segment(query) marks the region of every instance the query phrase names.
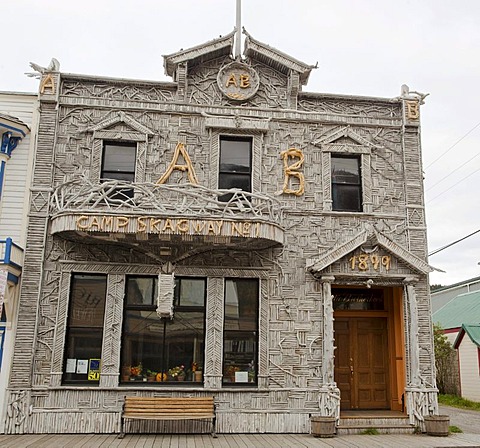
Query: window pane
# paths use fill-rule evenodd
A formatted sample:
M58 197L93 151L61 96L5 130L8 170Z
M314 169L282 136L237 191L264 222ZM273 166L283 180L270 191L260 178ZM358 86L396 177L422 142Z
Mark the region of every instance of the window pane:
M235 384L256 383L257 373L258 329L259 283L257 279L225 279L225 306L224 339L223 380L225 384Z
M250 174L251 156L251 146L252 142L251 139L242 140L236 139L221 138L220 145L220 172L243 173Z
M205 279L195 279L183 278L181 280L176 278L175 295L175 304L182 306L196 306L205 307Z
M228 189L235 188L240 189L247 192L251 192L251 180L250 175L221 173L219 176L219 189Z
M103 171L102 174L102 180L114 179L115 180L123 180L127 182L134 182L135 178L135 174L133 173L118 172L108 171Z
M154 305L157 291L157 277L127 277L127 285L126 300L128 304Z
M103 275L90 275L74 274L72 277L65 349L65 356L63 384L79 383L98 384L99 375L88 375L90 369L98 370L101 362L101 355L107 282L107 277Z
M204 333L206 280L197 278L176 278L174 316L173 320L159 318L156 312L157 277L136 277L132 276L127 279L121 361L122 369L120 382L151 383L160 384L182 381L186 384L203 381L202 373L204 346Z
M110 143L105 143L104 147L103 170L108 171L135 172L136 144L124 144L122 145Z
M338 211L362 211L361 200L360 186L342 185L333 185L332 193L333 205L333 210Z
M355 157L355 158L343 158L332 157L332 182L337 183L360 184L359 160Z

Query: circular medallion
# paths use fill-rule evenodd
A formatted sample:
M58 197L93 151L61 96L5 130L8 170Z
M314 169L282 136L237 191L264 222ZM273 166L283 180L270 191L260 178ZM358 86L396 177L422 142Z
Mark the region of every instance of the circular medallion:
M243 63L235 61L221 68L217 76L217 82L220 89L224 95L231 99L241 101L247 100L255 95L259 87L259 77L257 72L251 67Z

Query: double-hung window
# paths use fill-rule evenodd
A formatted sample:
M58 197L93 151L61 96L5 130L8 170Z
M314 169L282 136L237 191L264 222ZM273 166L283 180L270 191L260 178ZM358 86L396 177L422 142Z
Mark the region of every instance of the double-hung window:
M159 318L156 312L157 282L157 277L145 276L127 276L121 354L121 383L147 383L159 385L166 383L187 384L203 381L202 372L204 357L206 279L185 277L175 278L174 315L172 320Z
M225 280L224 325L223 381L223 385L240 385L257 384L258 356L258 320L259 298L259 279L243 279L233 278Z
M107 282L107 275L73 274L71 281L70 298L67 324L64 365L63 384L79 384L98 385L101 372L101 361Z
M332 210L337 211L349 211L358 212L362 211L362 187L360 165L360 156L348 156L332 155L331 160L332 201Z
M247 137L220 136L220 151L219 180L218 185L220 189L227 189L236 188L248 192L252 192L252 138ZM221 195L219 199L226 202L232 198L232 194Z
M104 142L101 175L101 181L103 182L110 179L123 181L131 183L135 182L135 168L137 144L126 142ZM110 199L126 200L133 197L133 188L117 188L109 195Z

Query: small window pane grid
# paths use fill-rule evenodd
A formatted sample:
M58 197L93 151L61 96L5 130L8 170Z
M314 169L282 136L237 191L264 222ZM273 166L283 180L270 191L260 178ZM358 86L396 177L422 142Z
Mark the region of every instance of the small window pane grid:
M104 142L101 176L101 182L105 181L109 179L120 180L133 183L135 180L135 173L136 151L137 147L136 143L122 142ZM127 200L133 197L133 188L120 188L115 190L110 194L109 198L113 200Z
M361 185L360 158L357 156L336 156L332 155L331 160L332 197L333 204L331 208L335 211L349 211L358 212L362 211L362 194Z
M64 364L62 384L86 384L94 386L98 385L101 373L101 357L103 334L107 284L107 275L73 274L71 282L70 296L66 335Z
M174 320L158 318L156 310L157 277L128 276L126 283L124 322L122 337L120 384L165 385L198 385L203 382L203 372L202 368L204 360L206 278L175 278Z
M247 192L251 192L252 152L252 138L221 136L220 141L219 181L218 185L219 189L226 189L237 188ZM224 194L218 200L226 202L232 199L233 194Z
M222 385L227 386L250 386L258 384L258 320L259 298L259 279L225 279L224 337L223 358L223 370Z

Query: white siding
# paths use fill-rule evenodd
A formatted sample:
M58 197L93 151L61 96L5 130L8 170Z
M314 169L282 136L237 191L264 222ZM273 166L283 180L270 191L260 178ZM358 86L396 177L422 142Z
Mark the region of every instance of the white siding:
M480 377L478 353L478 348L471 340L468 334L465 334L459 347L460 378L461 384L461 393L463 398L475 401L480 402Z
M29 201L29 190L31 178L36 128L34 121L34 115L37 111L37 96L33 94L5 93L0 93L0 112L16 117L29 126L31 131L18 145L13 152L11 158L7 161L1 202L0 225L0 240L10 236L15 243L24 248L25 244L26 212Z

